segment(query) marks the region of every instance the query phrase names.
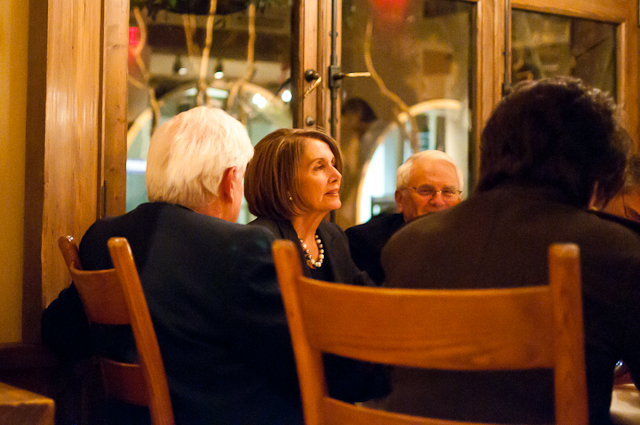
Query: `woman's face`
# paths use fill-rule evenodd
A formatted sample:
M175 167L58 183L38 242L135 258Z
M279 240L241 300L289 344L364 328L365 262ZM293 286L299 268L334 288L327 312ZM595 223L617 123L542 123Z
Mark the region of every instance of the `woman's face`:
M299 167L300 193L305 203L311 212L315 212L326 213L332 210L338 209L341 205L339 194L341 179L341 175L335 167L335 158L328 144L319 140L311 139L307 139L304 143L303 153Z

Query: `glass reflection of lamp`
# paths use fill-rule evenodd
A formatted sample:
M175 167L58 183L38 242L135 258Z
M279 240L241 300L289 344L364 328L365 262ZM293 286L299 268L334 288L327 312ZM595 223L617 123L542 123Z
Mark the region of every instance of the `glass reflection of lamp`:
M268 102L266 98L259 93L255 93L252 99L253 104L257 106L258 108L262 109L266 107Z
M221 60L218 60L216 67L215 66L213 77L214 75L214 79L218 80L223 78L224 76L224 74L222 62Z
M290 90L288 89L284 89L281 95L281 99L286 103L290 102L292 99L292 94Z
M283 102L288 103L292 100L291 83L291 78L287 78L280 86L276 92L277 95L281 98Z

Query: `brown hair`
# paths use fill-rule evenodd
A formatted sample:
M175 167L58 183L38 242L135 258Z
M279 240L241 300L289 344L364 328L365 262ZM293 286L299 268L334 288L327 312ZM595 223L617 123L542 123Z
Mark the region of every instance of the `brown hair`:
M335 158L335 168L342 173L342 156L337 142L329 135L319 130L297 129L279 129L265 136L255 147L254 156L247 166L244 185L245 195L250 212L257 217L264 217L272 219L290 219L307 208L300 193L298 170L304 150L304 142L308 139L313 139L326 143L330 148Z

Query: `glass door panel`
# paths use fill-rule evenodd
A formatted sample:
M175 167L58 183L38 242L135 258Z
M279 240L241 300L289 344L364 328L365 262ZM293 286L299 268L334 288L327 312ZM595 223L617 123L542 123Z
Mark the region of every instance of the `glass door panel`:
M464 172L466 193L470 168L471 100L472 77L475 73L473 56L475 3L447 0L342 0L342 69L345 73L369 71L373 77L343 78L341 85L341 112L340 141L345 160L341 198L343 203L336 215L336 222L344 228L366 221L373 215L395 207L393 196L396 186L396 169L414 152L427 149L440 149L452 156Z
M153 9L154 1L131 1L129 36L128 85L127 185L127 212L147 200L145 181L146 157L149 142L155 128L182 111L204 104L223 109L240 120L246 127L253 143L257 143L263 136L278 128L292 127L291 54L292 7L288 2L266 1L257 3L230 0L214 1L215 13L209 18L210 1L177 1L175 7L167 9ZM239 222L247 222L251 219L244 203Z
M597 87L616 97L616 24L515 9L512 11L511 68L512 82L562 75L572 76L580 78L587 84Z

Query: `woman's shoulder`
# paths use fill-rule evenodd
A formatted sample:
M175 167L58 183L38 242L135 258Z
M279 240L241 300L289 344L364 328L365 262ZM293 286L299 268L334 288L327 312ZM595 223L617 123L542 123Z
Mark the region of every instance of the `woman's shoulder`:
M348 253L348 240L346 235L342 228L335 223L327 221L322 221L319 226L317 231L322 240L327 247L331 247L335 249L340 246L343 246Z
M342 229L342 228L335 223L323 220L318 227L318 231L334 237L346 238L345 232Z
M283 220L276 220L264 217L259 217L248 223L249 226L259 226L268 229L276 238L283 239L281 238L289 239L286 234L290 233L289 228L293 229L292 225L288 222Z

